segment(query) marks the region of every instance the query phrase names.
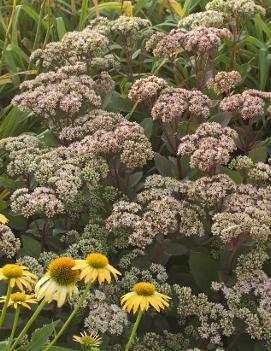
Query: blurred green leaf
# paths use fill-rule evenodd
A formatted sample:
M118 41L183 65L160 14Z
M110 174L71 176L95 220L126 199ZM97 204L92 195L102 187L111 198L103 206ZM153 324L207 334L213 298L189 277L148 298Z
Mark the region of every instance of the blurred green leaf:
M262 146L263 147L257 147L249 152L248 156L255 162L265 162L267 158L269 151L270 150L266 147Z
M195 281L201 290L208 293L210 292L211 284L212 281L219 281L218 270L218 266L217 262L210 257L210 255L205 252L200 252L192 250L190 254L189 262L191 274L192 274Z
M164 241L162 245L163 245L164 252L170 256L178 256L185 255L187 252L188 251L186 247L176 242L169 239L168 239Z
M30 256L38 258L40 254L40 242L35 239L29 235L22 235L21 238L23 245L23 247L20 252L27 256Z

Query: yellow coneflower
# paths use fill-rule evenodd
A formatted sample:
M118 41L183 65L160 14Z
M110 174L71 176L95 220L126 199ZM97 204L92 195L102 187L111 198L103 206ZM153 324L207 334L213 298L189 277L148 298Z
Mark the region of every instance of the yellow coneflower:
M29 271L29 269L25 266L14 264L7 264L1 268L0 269L0 280L9 280L9 284L12 288L16 285L22 292L26 287L30 292L32 289L34 284L37 279L37 276Z
M38 303L37 298L36 300L35 295L29 295L24 292L17 292L10 295L10 298L8 302L8 306L12 306L16 309L20 305L26 308L31 309L29 305L30 304L34 304ZM0 296L0 303L6 302L7 297L6 296L2 296L1 298Z
M86 332L82 332L81 334L80 332L80 336L73 336L73 340L87 347L98 347L102 344L101 343L102 338L97 335L99 334L93 333L89 334L89 336Z
M108 258L104 255L99 253L92 253L87 256L85 260L76 260L76 264L73 269L79 269L81 272L80 279L84 279L85 283L92 281L93 283L97 278L100 285L103 281L111 282L111 273L117 280L117 275L121 275L121 273L109 264Z
M78 289L76 285L79 279L79 271L74 269L76 262L70 257L61 257L54 260L49 264L47 273L40 279L36 285L35 289L36 295L38 300L45 299L49 303L53 301L53 300L57 302L57 306L60 307L64 304L67 298L71 298L73 295L78 294Z
M161 309L169 306L168 300L172 299L171 298L156 291L156 287L152 284L147 282L141 282L134 285L133 291L126 294L121 298L121 304L123 305L123 309L126 309L130 313L133 308L134 315L140 307L140 311L149 310L150 305L154 307L159 313Z
M8 220L6 216L2 214L0 214L0 223L4 224L8 223Z
M131 334L128 342L126 346L125 351L129 351L130 350L140 323L142 315L144 311L149 309L150 305L154 307L159 313L161 309L169 306L168 300L172 299L171 298L156 291L156 286L148 282L139 282L133 286L132 292L125 294L121 299L121 305L130 313L133 308L134 315L139 309L138 315Z
M77 281L80 275L80 279L84 279L86 283L85 289L79 299L77 304L66 321L50 343L45 347L44 351L49 351L51 348L62 335L78 312L80 308L85 300L90 289L94 281L98 278L100 283L106 280L110 283L111 279L110 272L116 277L117 274L120 274L116 269L109 265L107 257L98 253L87 255L86 260L77 260L75 262L72 258L67 258L73 262L70 262L69 269L74 272L74 276L73 280L64 279L75 287L75 280ZM94 340L89 338L94 336L92 335L88 336L84 334L81 334L81 341L83 340L87 341L87 336L89 341ZM70 279L71 275L59 271L60 277L64 276ZM43 289L42 294L46 299L45 291L47 290ZM49 266L49 271L52 270L51 263ZM54 276L54 285L56 284L55 281L56 278ZM50 280L51 278L52 272L50 272ZM77 340L78 341L80 337L78 335ZM50 292L49 297L52 295ZM61 258L63 259L68 260L65 258ZM59 261L60 259L54 260Z

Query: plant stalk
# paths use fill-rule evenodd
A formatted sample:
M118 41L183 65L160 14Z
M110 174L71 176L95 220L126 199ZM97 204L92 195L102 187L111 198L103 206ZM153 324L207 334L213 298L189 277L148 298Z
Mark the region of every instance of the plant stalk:
M7 350L9 350L10 345L12 344L13 340L16 330L18 322L20 311L20 305L18 305L18 307L16 309L14 318L13 323L12 329L9 339Z
M93 283L91 280L87 285L85 289L76 306L66 321L62 327L51 342L50 343L44 350L44 351L48 351L57 341L62 335L71 322L72 320L75 316L80 308L88 293Z
M138 313L138 315L135 323L131 334L128 342L126 346L125 351L129 351L131 347L133 342L136 335L136 333L140 323L142 317L143 311L140 309Z
M1 313L0 322L0 328L2 327L5 319L6 313L8 306L12 290L12 288L10 284L10 280L8 280L8 286L7 290L6 299Z
M29 320L26 324L25 326L9 350L10 351L14 351L19 342L24 336L27 332L33 323L40 313L47 302L48 301L42 300L38 307Z

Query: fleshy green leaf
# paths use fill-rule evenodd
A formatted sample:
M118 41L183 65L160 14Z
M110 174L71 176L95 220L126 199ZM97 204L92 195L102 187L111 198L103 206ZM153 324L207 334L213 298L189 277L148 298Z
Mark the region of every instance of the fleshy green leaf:
M210 257L210 255L204 252L191 251L189 260L190 270L196 283L200 287L202 291L206 292L210 292L211 282L219 280L218 273L218 266L217 262Z
M47 343L50 337L54 332L56 327L59 322L60 321L56 321L49 324L45 325L41 328L37 329L33 332L32 337L30 343L20 349L20 351L42 351L44 347ZM61 350L64 351L65 349Z

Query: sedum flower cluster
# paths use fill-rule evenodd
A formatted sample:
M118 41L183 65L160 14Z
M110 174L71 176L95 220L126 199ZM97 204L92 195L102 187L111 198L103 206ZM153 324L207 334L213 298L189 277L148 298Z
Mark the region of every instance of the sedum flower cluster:
M88 306L88 316L84 320L84 326L86 330L90 332L95 331L103 334L116 335L122 335L124 331L128 324L128 318L127 313L120 308L117 304L108 303L108 298L106 294L101 291L96 290L93 295L95 295L91 298L91 302Z
M263 162L258 162L254 163L252 159L247 156L239 156L235 158L230 162L229 167L230 168L234 170L240 171L245 179L249 179L252 182L259 184L269 184L270 179L271 175L271 165Z
M38 49L33 52L30 58L35 65L41 64L44 69L49 70L77 64L79 62L86 63L89 69L97 68L97 62L102 69L111 64L114 68L114 61L112 56L108 53L109 39L99 31L93 30L90 26L82 31L75 31L66 33L63 37L61 41L48 43L44 49ZM105 67L99 64L104 61Z
M270 342L270 330L271 326L270 311L270 279L263 270L263 265L269 257L263 249L257 249L239 257L236 269L236 279L235 283L228 286L224 283L213 282L212 286L214 290L222 293L226 301L227 309L231 311L236 319L242 321L241 327L250 335L252 339L263 340L266 342Z
M242 16L247 17L253 17L257 14L265 15L265 10L262 6L258 5L255 1L251 0L212 0L206 5L206 9L208 10L212 10L219 11L230 17Z
M179 155L190 155L190 166L193 168L197 168L210 174L216 171L216 168L220 165L226 165L230 160L230 153L237 149L235 141L238 135L236 131L228 127L223 127L219 124L215 122L207 122L200 125L194 134L184 136L181 140L178 150Z
M21 243L19 239L17 238L16 237L12 231L7 225L0 223L0 255L6 256L7 258L11 258L15 256L21 247Z
M20 87L22 92L13 99L13 105L18 106L21 111L32 111L37 115L50 121L56 127L60 128L72 123L75 118L87 112L90 107L95 108L100 107L102 103L101 98L98 94L99 88L99 81L95 82L92 78L88 76L85 64L78 63L73 66L65 66L60 68L55 72L42 73L33 80L22 83ZM108 80L112 80L108 74Z
M209 27L199 26L187 31L184 29L173 29L168 35L159 33L155 33L146 43L146 49L153 52L154 56L168 58L166 59L171 59L184 51L188 53L193 53L199 55L211 55L216 51L223 40L232 38L231 32L225 28L220 29L213 27Z
M88 114L76 119L73 125L62 129L59 135L60 139L66 142L74 142L69 145L68 149L79 156L85 155L89 157L94 156L112 157L119 155L120 161L130 169L145 165L147 161L153 158L153 154L150 142L145 136L143 128L137 123L128 121L122 115L114 113L110 113L100 110L94 110Z
M248 120L254 121L258 117L264 116L266 113L270 114L270 106L271 92L264 92L253 89L248 89L244 90L242 94L235 94L224 98L220 103L220 107L223 111L240 113L243 119Z
M115 20L110 22L109 25L110 31L114 37L115 36L125 38L132 43L134 41L139 40L149 35L151 24L152 23L148 20L137 17L120 16Z
M20 177L25 180L28 187L21 187L14 192L11 197L11 207L14 212L23 214L27 218L35 215L50 218L65 212L65 206L78 200L80 193L85 189L96 187L107 177L109 170L106 162L103 158L88 156L77 156L75 152L71 152L68 148L63 147L49 148L35 136L24 135L19 137L12 137L1 140L1 147L7 151L8 162L7 171L10 176Z
M191 14L182 19L179 23L179 26L182 27L189 29L193 29L197 27L212 27L219 28L223 27L225 22L225 18L223 12L218 11L214 10L206 10L208 11L193 13Z
M243 19L247 20L252 18L258 14L264 16L266 12L265 8L253 0L236 0L238 1L230 0L210 0L206 5L205 11L193 13L184 18L179 22L179 26L189 29L192 29L200 26L221 28L227 24L231 25L233 19L238 20Z
M216 292L223 295L223 304L211 301L206 294L202 293L197 295L193 294L191 288L187 287L174 286L177 298L177 310L181 317L189 318L193 316L197 318L199 323L195 328L201 339L206 341L215 346L222 346L222 336L230 336L235 334L235 324L238 320L239 331L249 334L252 339L261 340L266 342L270 342L270 330L271 326L270 313L270 279L262 269L264 263L268 258L266 252L261 249L257 249L239 257L236 269L236 281L230 285L224 283L216 282L212 282L212 289Z
M207 84L208 88L213 90L216 94L221 94L225 93L229 95L236 85L240 84L242 78L239 72L235 71L227 72L223 72L223 71L217 73L214 78L210 78L207 82Z
M132 245L143 249L153 241L158 234L165 236L169 236L177 233L188 237L193 236L201 236L205 233L201 218L204 214L200 206L190 202L185 197L189 184L184 184L169 178L163 178L157 175L147 178L145 185L145 189L137 195L136 202L121 201L115 204L112 212L107 221L107 228L113 232L125 228L128 232L128 243ZM179 195L184 198L179 200Z
M221 345L223 336L228 336L232 335L235 329L233 324L234 316L231 310L227 309L220 303L209 301L208 296L203 293L196 295L193 294L191 288L187 287L181 287L175 284L174 288L177 299L177 313L183 318L194 316L198 319L199 325L197 331L201 339L206 340L212 344L217 346Z
M212 104L211 100L204 94L197 90L189 90L178 88L164 88L161 92L158 98L155 102L152 109L151 114L154 119L160 119L163 123L172 121L173 120L177 120L186 113L196 117L199 120L208 118Z
M167 83L164 79L154 76L149 76L149 77L136 80L133 84L130 90L128 95L129 99L136 102L138 101L151 102L153 98L154 100L163 88L164 89L167 85Z
M270 203L270 186L256 187L250 184L242 184L236 188L236 191L231 194L224 201L225 211L217 214L213 217L212 233L219 236L224 243L229 244L235 239L242 237L244 239L249 236L256 242L265 242L268 240L271 233L270 210L271 210Z

